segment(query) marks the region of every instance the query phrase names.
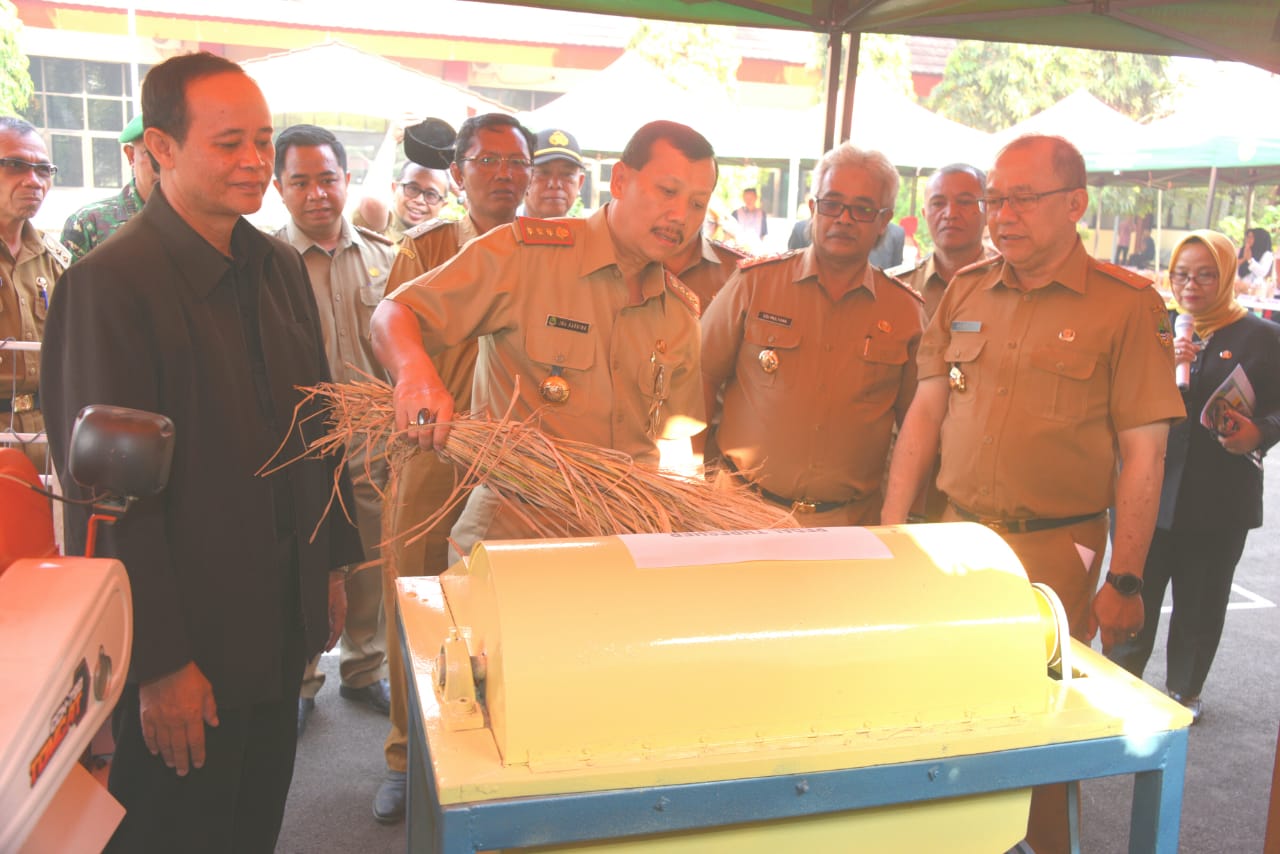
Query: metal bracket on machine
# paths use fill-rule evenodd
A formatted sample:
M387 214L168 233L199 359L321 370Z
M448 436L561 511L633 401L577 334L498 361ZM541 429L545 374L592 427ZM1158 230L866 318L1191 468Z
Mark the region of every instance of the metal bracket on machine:
M483 711L477 695L477 677L483 678L482 668L474 666L466 640L456 627L450 627L448 636L442 644L436 660L436 676L434 684L444 726L448 731L462 731L482 728L485 724Z

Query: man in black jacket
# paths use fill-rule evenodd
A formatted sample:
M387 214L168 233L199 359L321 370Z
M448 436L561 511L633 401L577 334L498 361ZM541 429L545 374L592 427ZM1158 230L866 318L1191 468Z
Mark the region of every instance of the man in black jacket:
M206 53L173 58L149 72L142 93L146 145L160 166L160 183L145 207L109 242L64 275L49 311L44 383L50 445L63 481L70 428L81 406L99 402L161 412L175 421L177 441L169 486L161 495L140 501L103 539L103 553L120 558L129 570L135 627L129 683L115 714L116 751L108 787L128 811L108 851L273 851L291 778L296 740L296 700L305 660L339 635L345 608L342 568L362 559L358 533L337 513L320 522L334 482L336 459L301 461L268 476L258 474L268 459L292 460L321 429L310 405L294 415L301 396L296 387L329 379L314 299L302 261L288 244L263 236L242 217L258 209L271 178L273 155L271 117L260 90L237 65ZM82 543L84 512L67 513L69 551ZM351 487L340 475L348 507Z

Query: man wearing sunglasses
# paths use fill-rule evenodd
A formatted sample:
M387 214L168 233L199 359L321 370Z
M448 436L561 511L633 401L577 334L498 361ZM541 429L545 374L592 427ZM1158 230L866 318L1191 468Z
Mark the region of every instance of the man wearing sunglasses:
M1032 135L1019 138L1002 149L988 175L982 205L998 257L961 270L947 288L919 347L919 386L895 448L882 522L901 524L941 445L941 465L937 484L951 501L942 521L975 521L1001 534L1033 580L1051 586L1066 608L1072 636L1086 642L1100 629L1104 651L1136 634L1144 620L1141 576L1157 515L1169 425L1185 415L1174 377L1172 339L1164 303L1145 277L1089 257L1075 229L1088 207L1085 164L1078 150L1064 138ZM1039 854L1069 851L1066 787L1038 787L1033 795L1028 840ZM1112 558L1106 584L1097 587L1108 536L1107 507L1116 507Z
M742 263L702 317L703 374L707 408L712 411L721 392L724 398L715 437L724 464L767 500L794 512L804 526L874 524L879 518L882 480L892 428L905 414L915 387L915 355L924 322L920 295L870 264L868 256L887 226L900 181L896 169L882 154L845 143L825 154L815 170L811 246L799 251Z
M458 130L448 172L466 195L469 215L458 221L432 219L405 232L387 282L387 294L450 260L469 240L515 220L517 208L524 198L530 179L535 136L510 115L494 113L468 118ZM432 515L450 495L455 477L451 466L432 454L421 454L407 461L394 480L395 490L385 504L384 531L393 537ZM407 749L407 696L398 638L387 637L388 666L391 689L391 730L385 744L387 773L374 798L373 811L378 822L393 823L403 819L406 789L405 776ZM448 568L448 532L462 511L462 506L424 537L408 545L401 536L384 550L383 577L384 610L387 615L395 615L395 578L403 576L436 575ZM470 409L478 345L474 338L449 348L435 358L440 374L462 413Z
M45 143L33 126L18 118L0 116L0 237L0 340L42 341L50 294L56 280L71 262L71 253L51 234L43 234L29 222L36 215L53 183L57 168L50 161ZM0 350L0 429L23 433L39 433L45 429L39 400L40 358L36 353ZM44 444L26 445L27 454L42 472L47 464Z

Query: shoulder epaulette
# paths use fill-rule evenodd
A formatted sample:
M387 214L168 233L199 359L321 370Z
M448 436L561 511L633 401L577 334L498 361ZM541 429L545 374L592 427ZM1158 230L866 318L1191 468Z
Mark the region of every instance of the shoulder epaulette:
M701 312L700 297L685 285L670 271L664 270L666 288L671 292L692 312L695 318L700 318Z
M981 259L958 270L954 275L955 276L982 269L992 265L996 262L1004 260L999 254L990 257Z
M1152 280L1142 274L1114 264L1095 260L1095 267L1098 271L1135 289L1141 289L1152 286Z
M786 259L793 256L803 250L791 250L786 252L745 258L738 262L738 270L744 270Z
M924 303L924 297L919 291L909 284L892 275L887 271L881 269L881 272L888 281L893 284L904 290L922 304Z
M396 244L389 238L381 233L360 225L354 225L353 228L357 232L365 239L388 246L393 246Z
M419 224L404 232L398 245L398 253L412 259L417 257L417 253L413 247L414 242L419 238L431 232L450 226L457 226L456 222L437 218Z
M42 242L48 253L52 255L57 262L64 270L70 266L74 260L70 251L61 243L59 239L49 232L41 232Z
M723 241L708 238L708 242L716 249L721 250L739 259L745 259L751 257L749 253L738 247Z
M449 225L457 225L454 221L437 218L420 223L403 232L402 239L413 240L427 233Z
M526 217L517 217L516 224L516 232L520 241L527 245L570 246L574 245L574 236L573 231L564 221L541 219Z
M883 270L885 274L891 277L898 277L908 273L913 272L923 266L930 256L924 255L914 262L900 264Z

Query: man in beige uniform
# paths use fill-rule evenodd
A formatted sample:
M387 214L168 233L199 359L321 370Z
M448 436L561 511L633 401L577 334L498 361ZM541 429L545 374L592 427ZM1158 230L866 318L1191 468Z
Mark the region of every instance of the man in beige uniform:
M42 341L50 293L59 276L71 262L71 255L55 236L38 231L30 224L51 188L57 169L49 160L47 148L35 128L21 119L0 116L0 314L0 340L9 339L21 342ZM0 430L36 434L45 430L38 397L40 375L38 354L28 351L0 349ZM27 445L25 450L39 471L46 471L46 446L41 443Z
M366 381L386 375L372 353L368 321L381 298L394 253L390 240L375 232L351 226L343 217L349 181L345 148L330 131L313 125L296 125L282 131L276 141L274 183L290 214L290 221L275 234L298 250L306 266L317 304L330 372L336 382ZM385 637L381 573L376 568L351 572L346 579L347 617L341 639L340 696L367 703L385 715L389 708L389 687L384 673ZM382 495L388 472L381 450L355 449L347 464L356 501L354 511L367 561L377 561L381 539ZM305 669L299 700L297 733L301 736L326 678L317 672L318 656Z
M533 135L508 114L487 114L467 119L459 129L451 172L468 197L468 216L458 221L430 220L405 232L387 282L387 294L449 260L470 240L512 220L529 183ZM407 544L405 533L437 511L453 491L454 469L433 454L420 454L407 461L396 473L384 523L384 536L388 543L383 564L384 605L389 627L394 626L396 577L437 574L448 568L448 533L462 511L460 506L425 536ZM403 818L407 753L407 694L398 638L390 631L387 647L391 694L391 728L384 747L388 773L374 800L374 816L386 824ZM438 372L461 412L472 407L472 387L478 344L473 340L463 340L436 356Z
M444 446L455 409L454 400L433 364L433 358L464 340L481 338L473 408L499 417L509 409L516 420L540 412L540 429L550 435L622 450L644 464L657 465L659 438L687 439L703 427L698 361L697 297L663 269L662 262L685 243L687 232L700 228L717 177L712 146L692 129L672 122L652 122L634 134L611 176L612 202L586 220L519 220L473 241L450 262L399 289L374 312L374 348L395 379L396 423L425 449ZM513 519L499 518L498 500L488 490L476 489L452 536L465 551L481 538L537 535Z
M925 218L935 249L913 264L905 264L890 268L885 272L909 285L921 294L924 300L926 322L933 316L948 284L958 271L989 256L983 241L985 221L979 202L984 192L986 177L982 171L968 164L956 163L941 168L930 177L926 187Z
M915 388L915 356L924 322L919 295L870 266L867 257L887 224L897 192L899 174L880 152L862 151L845 142L822 157L814 173L813 244L801 251L743 263L702 317L704 378L709 409L723 387L723 408L715 438L724 461L766 499L795 511L804 525L874 524L878 519L883 475L892 428L904 416Z
M1163 302L1145 278L1089 257L1075 231L1088 206L1084 160L1072 145L1059 137L1027 136L1005 146L988 178L984 203L990 233L1002 256L961 271L951 282L922 341L919 354L919 386L897 444L882 518L885 524L902 523L942 441L939 485L953 502L945 519L982 521L1005 538L1033 580L1051 585L1066 607L1073 637L1088 640L1100 626L1104 650L1136 633L1143 621L1140 577L1156 519L1168 425L1185 414L1173 377L1172 339ZM1068 850L1065 785L1038 787L1033 798L1028 840L1038 854ZM1107 537L1107 507L1116 507L1114 550L1106 585L1097 588Z
M925 218L935 249L913 264L903 264L884 271L912 287L923 296L926 325L933 316L948 284L958 271L993 254L983 242L985 220L979 202L984 193L986 177L982 171L970 165L957 163L943 167L932 175L926 186ZM917 521L940 521L947 507L947 497L936 487L937 463L911 518Z
M746 253L720 241L708 238L700 228L665 265L679 280L699 297L701 308L704 313L715 295L722 289L741 261L749 257Z
M586 220L519 220L471 241L453 260L400 288L374 312L373 329L376 353L395 379L396 424L425 449L444 446L459 394L442 377L451 352L465 342L480 341L472 408L499 418L508 411L518 420L540 411L540 428L549 435L620 449L646 464L658 463L657 439L686 437L702 429L696 297L663 269L660 263L685 242L687 231L699 229L717 175L710 145L690 128L659 121L643 128L630 141L611 177L612 202ZM537 535L504 513L495 494L481 487L473 491L451 536L465 552L481 539ZM387 760L404 763L403 751Z

